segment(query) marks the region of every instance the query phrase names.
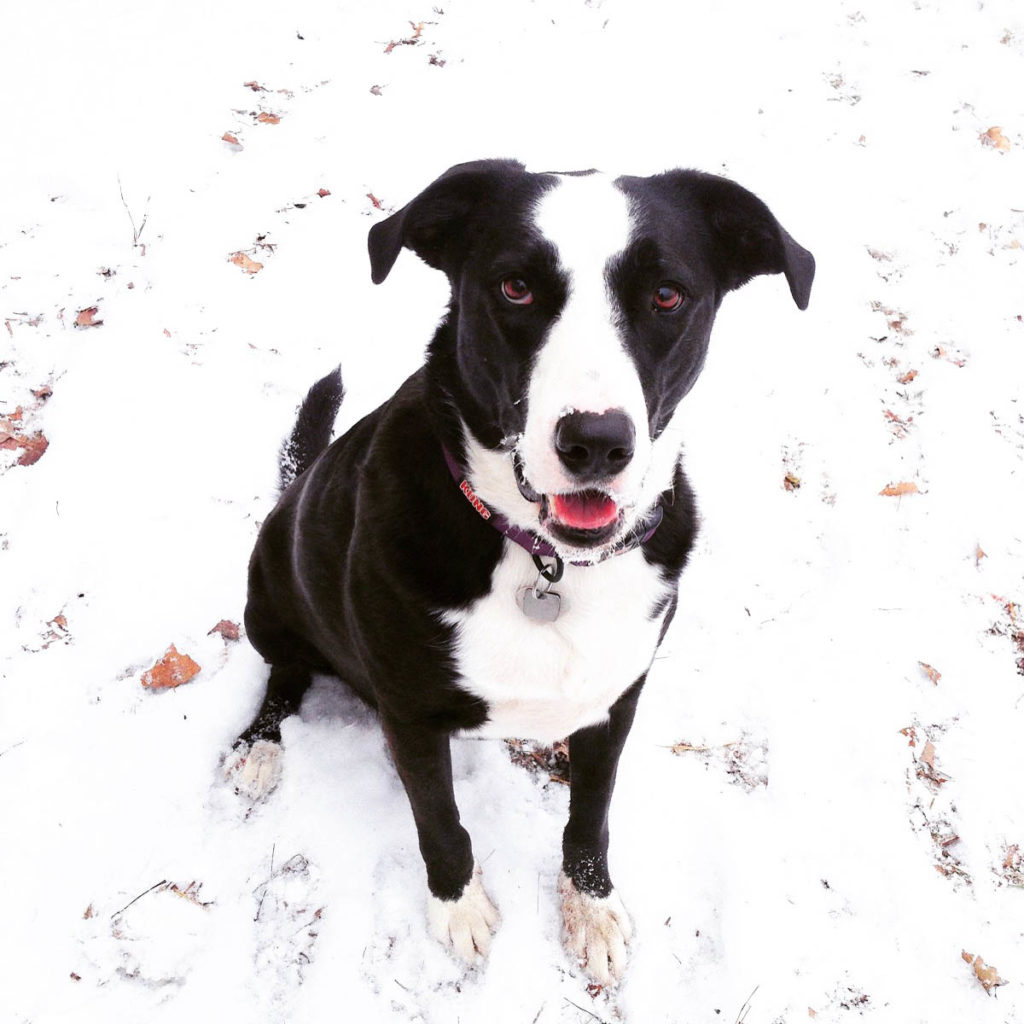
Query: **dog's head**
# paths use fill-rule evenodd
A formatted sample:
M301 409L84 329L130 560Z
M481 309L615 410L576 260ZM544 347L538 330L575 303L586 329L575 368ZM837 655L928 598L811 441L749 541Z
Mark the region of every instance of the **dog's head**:
M432 343L428 364L431 377L461 421L465 472L479 498L515 525L539 534L567 557L597 558L641 521L673 481L680 445L670 428L672 416L702 369L714 316L724 294L760 274L784 273L797 306L806 309L814 272L813 256L797 244L758 198L729 180L694 171L672 171L650 177L607 177L596 172L532 174L516 161L492 160L454 166L405 207L370 230L369 247L374 283L383 282L404 245L450 278L451 311Z

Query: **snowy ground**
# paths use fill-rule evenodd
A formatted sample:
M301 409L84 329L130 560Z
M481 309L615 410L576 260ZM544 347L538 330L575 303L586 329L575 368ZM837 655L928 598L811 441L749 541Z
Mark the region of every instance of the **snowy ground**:
M1024 273L1024 20L1016 3L888 0L692 5L646 0L440 1L194 3L62 2L7 10L0 53L5 155L0 211L0 856L0 1019L6 1024L109 1021L634 1022L994 1022L1024 1019L1024 814L1019 736L1024 719ZM208 631L242 616L246 555L273 498L277 447L309 382L340 360L348 388L345 422L374 406L416 367L446 298L442 279L406 254L383 287L369 285L365 230L454 161L514 155L537 167L651 171L682 164L728 174L759 193L820 266L809 312L797 313L780 279L761 279L725 302L703 380L689 399L688 464L705 520L674 625L649 681L613 803L613 873L637 924L628 979L616 991L594 992L560 950L555 889L566 788L514 764L502 743L457 743L457 796L504 921L486 968L465 972L428 938L412 819L373 720L327 679L288 726L282 788L251 817L219 779L219 760L258 702L265 669L247 645ZM202 667L187 686L153 693L141 679L172 643Z

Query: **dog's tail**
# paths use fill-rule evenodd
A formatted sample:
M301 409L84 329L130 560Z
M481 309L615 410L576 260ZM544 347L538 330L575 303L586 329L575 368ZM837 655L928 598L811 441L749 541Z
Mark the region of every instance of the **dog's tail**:
M295 425L290 436L282 447L280 458L280 479L282 491L307 469L330 442L335 419L344 396L340 367L337 367L312 386L300 406Z

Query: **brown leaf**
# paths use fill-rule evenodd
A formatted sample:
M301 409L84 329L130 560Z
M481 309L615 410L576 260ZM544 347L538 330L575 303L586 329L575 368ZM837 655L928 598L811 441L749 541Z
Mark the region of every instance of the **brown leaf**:
M98 306L93 306L78 311L75 320L75 327L82 328L97 327L103 324L103 320L96 320L95 318L98 313Z
M898 377L898 383L905 385L910 383L915 379L918 374L918 370L912 369Z
M208 635L219 634L226 641L238 641L240 638L240 629L239 624L228 620L222 620L209 631Z
M229 132L225 132L222 136L222 140L234 146L241 146L239 139L233 134Z
M162 658L149 670L142 675L141 682L144 687L153 690L174 688L190 681L201 671L201 667L186 654L179 653L173 643Z
M383 204L375 195L371 193L367 193L367 197L371 202L375 208L379 210L383 208Z
M932 742L928 740L925 745L919 756L919 760L927 765L930 768L934 770L935 748Z
M909 494L919 493L918 487L912 482L902 482L894 484L889 484L878 493L883 496L891 496L900 497Z
M1011 143L999 126L993 126L979 136L981 142L985 145L996 149L1001 152L1008 152L1011 147Z
M929 664L919 661L918 664L927 677L937 686L941 677L941 673Z
M981 957L962 951L962 959L973 967L975 975L982 986L989 995L994 988L1007 983L998 974L997 969L990 965L986 965Z
M260 112L257 117L257 122L268 124L279 124L281 119L279 115L278 115L267 112Z
M324 198L331 195L331 193L327 188L322 188L318 190L317 194L320 198Z
M246 273L253 275L262 270L264 265L257 261L252 260L248 255L242 252L235 252L228 257L228 261L243 269Z
M19 438L18 445L22 450L21 454L16 463L22 466L31 466L40 460L47 449L49 442L41 432Z
M791 471L785 475L783 483L784 488L788 491L793 491L798 489L801 487L802 483L801 479L793 473Z

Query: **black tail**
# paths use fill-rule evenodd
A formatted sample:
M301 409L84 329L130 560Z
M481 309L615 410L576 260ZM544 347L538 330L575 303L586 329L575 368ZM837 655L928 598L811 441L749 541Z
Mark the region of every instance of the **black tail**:
M344 396L340 366L313 385L300 406L296 422L289 438L282 447L280 462L282 490L309 467L330 442L335 419Z

